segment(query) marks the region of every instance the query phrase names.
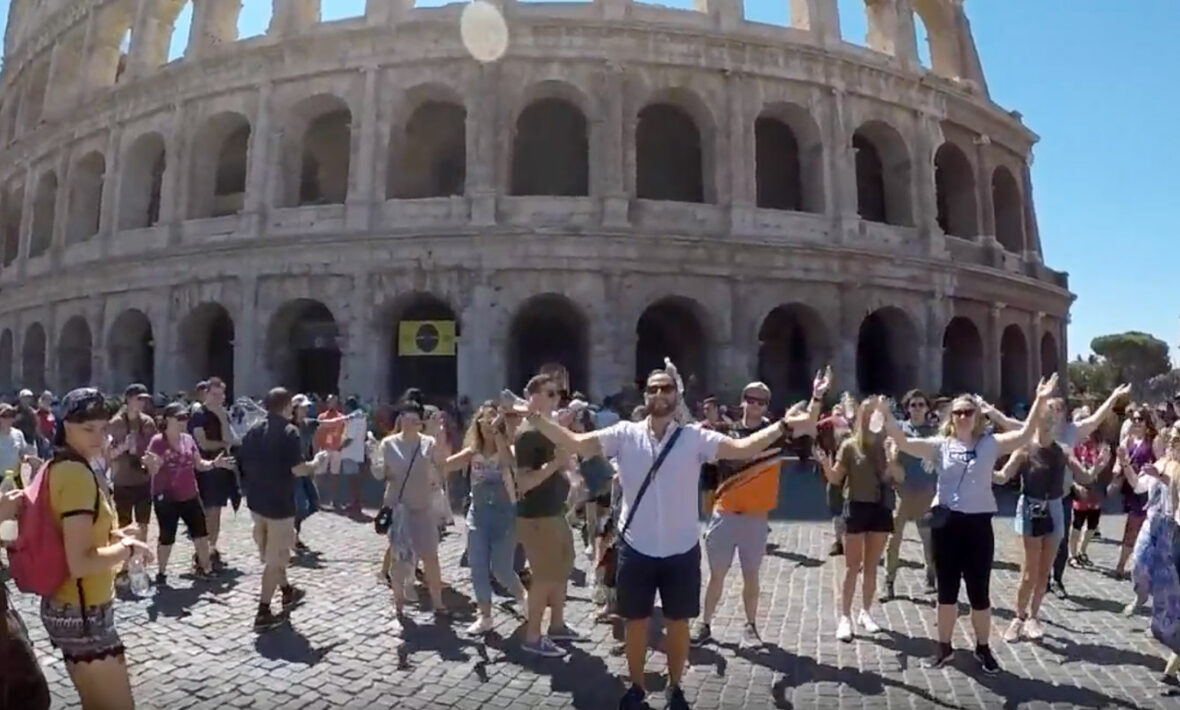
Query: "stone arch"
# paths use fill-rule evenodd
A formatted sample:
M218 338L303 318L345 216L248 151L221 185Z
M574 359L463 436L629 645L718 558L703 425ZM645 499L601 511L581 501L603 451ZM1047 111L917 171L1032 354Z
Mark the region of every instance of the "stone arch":
M29 255L31 259L40 256L48 252L52 244L55 228L55 220L58 185L57 174L51 170L43 174L38 180L34 198Z
M466 189L467 137L467 113L463 100L449 88L427 85L407 92L406 103L414 108L407 114L404 124L396 124L391 138L386 197L390 199L412 199L463 195Z
M934 157L937 213L938 224L945 234L960 237L973 237L978 235L976 186L974 168L964 152L954 143L946 142L938 150Z
M1010 170L1004 166L997 166L993 172L992 179L992 189L996 234L997 239L1006 251L1020 254L1024 252L1025 244L1023 201L1019 187Z
M636 383L644 383L650 371L664 367L664 357L670 358L676 366L684 381L687 395L694 401L709 388L709 340L705 325L708 321L703 307L697 301L681 296L668 296L653 302L642 313L636 322Z
M286 302L276 311L267 328L266 345L266 359L271 381L295 392L324 395L338 393L342 357L339 326L331 310L320 300L301 298Z
M117 392L133 383L144 384L150 392L155 390L154 370L155 356L155 345L152 326L149 318L143 311L133 308L121 312L115 319L108 332L107 343L109 361L108 366L113 378L113 385Z
M178 336L182 381L189 388L198 381L215 376L226 382L228 391L232 391L234 371L235 324L228 310L218 302L203 302L194 307L182 320L179 325Z
M104 188L106 165L105 157L99 152L93 151L88 153L75 163L69 174L70 189L69 193L68 220L66 227L66 244L72 244L87 240L97 234L101 226L102 198Z
M857 346L857 377L858 387L862 395L882 394L892 396L899 396L917 384L919 353L919 340L917 328L908 314L899 308L888 306L874 311L866 316L859 327Z
M47 336L44 328L38 321L26 327L22 345L22 353L21 374L22 386L29 388L36 392L40 392L46 389Z
M67 391L92 384L92 355L93 339L90 327L85 318L78 314L69 318L62 328L58 339L57 352L57 384L62 391Z
M546 364L558 363L567 371L571 391L585 391L589 384L589 346L591 339L589 320L583 310L566 296L554 293L544 293L529 298L517 308L510 324L507 380L511 388L520 388Z
M34 64L30 70L24 85L24 95L21 103L17 121L18 133L28 132L36 128L42 120L45 106L49 79L49 59L44 59Z
M950 320L944 331L942 343L942 391L951 396L963 393L980 394L984 388L984 355L983 342L979 331L972 319L961 316L956 316Z
M964 77L958 37L959 32L955 22L953 4L935 0L911 0L915 16L920 19L926 30L930 67L934 73L947 78L958 79Z
M755 161L756 205L762 208L820 213L824 212L824 178L822 137L813 117L803 106L787 103L776 103L768 106L755 121Z
M245 116L237 112L227 111L215 115L206 120L193 137L192 164L190 170L190 194L189 217L195 219L236 214L243 209L246 187L251 124Z
M121 198L119 213L120 229L132 229L151 227L159 223L164 175L167 163L166 143L162 135L157 132L150 132L137 137L126 152L122 169Z
M764 382L771 388L772 404L775 408L784 408L793 402L810 394L814 374L829 361L831 352L830 336L819 313L810 306L798 303L776 306L764 319L758 333L759 346L757 371L759 380Z
M855 158L858 206L858 213L864 220L902 226L911 226L913 222L911 158L904 139L892 126L880 120L871 120L858 127L852 138L852 146Z
M567 99L555 96L535 99L522 110L516 120L512 149L510 192L514 195L589 196L589 128L586 116L580 107Z
M3 217L3 248L1 254L3 267L11 266L18 258L20 251L21 230L23 209L24 193L23 185L19 184L6 192Z
M13 392L15 380L14 365L14 337L11 328L5 328L0 335L0 391L7 393Z
M430 398L455 397L458 393L457 355L453 352L448 354L414 354L425 350L419 344L418 332L423 328L406 325L407 339L401 337L402 323L452 321L456 340L460 333L461 325L455 311L448 302L431 293L415 292L397 299L387 311L386 321L388 325L390 344L390 371L388 395L392 398L400 397L407 388L418 387ZM440 339L432 342L442 343Z
M1042 335L1040 346L1041 376L1046 378L1058 372L1060 367L1058 346L1056 337L1051 333L1047 332Z
M714 202L716 198L712 171L714 163L711 148L713 144L713 125L708 109L698 95L686 89L674 89L656 93L638 113L635 136L636 196L641 199L696 203Z
M347 103L339 97L331 94L319 94L303 100L294 106L290 129L293 141L286 146L284 158L285 188L281 200L283 206L323 204L343 204L347 198L349 180L352 132L352 113Z
M92 32L91 46L86 73L94 83L96 88L114 85L126 69L128 42L134 19L136 2L132 0L117 0L96 11Z
M1001 366L1001 401L1009 410L1017 404L1027 405L1030 400L1031 389L1029 385L1029 351L1026 336L1020 327L1014 324L1008 326L1003 330L1000 344Z

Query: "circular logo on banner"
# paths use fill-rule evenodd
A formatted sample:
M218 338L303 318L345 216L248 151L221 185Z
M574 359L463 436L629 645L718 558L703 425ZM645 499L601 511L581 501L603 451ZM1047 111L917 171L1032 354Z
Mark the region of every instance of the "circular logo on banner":
M415 335L415 342L416 346L420 352L427 353L433 352L440 345L441 337L439 331L433 324L426 323L420 325Z

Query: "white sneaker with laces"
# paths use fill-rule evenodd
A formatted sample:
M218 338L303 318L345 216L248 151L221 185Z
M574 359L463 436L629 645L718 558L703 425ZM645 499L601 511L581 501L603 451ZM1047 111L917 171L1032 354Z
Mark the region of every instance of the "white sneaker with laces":
M857 620L857 624L868 634L874 634L880 632L881 628L871 616L868 610L862 609L859 613Z
M853 628L851 619L847 616L841 616L839 620L838 627L836 633L836 640L844 642L850 642L853 637Z

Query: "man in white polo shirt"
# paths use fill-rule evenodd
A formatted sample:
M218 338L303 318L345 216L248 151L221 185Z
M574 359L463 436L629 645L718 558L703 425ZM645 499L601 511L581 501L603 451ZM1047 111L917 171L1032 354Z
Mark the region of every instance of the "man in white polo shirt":
M648 619L653 611L655 595L659 592L667 630L666 649L669 680L665 707L671 710L687 710L689 706L679 685L689 651L689 621L700 614L701 567L697 497L701 465L716 460L746 460L754 457L784 435L796 418L780 420L744 438L733 438L694 424L679 426L674 420L679 396L674 378L663 370L655 370L646 378L645 405L648 416L639 422L621 422L599 431L575 434L535 410L528 417L535 427L558 446L585 456L600 455L617 459L624 499L618 525L623 537L619 546L616 583L619 613L626 621L626 650L631 686L620 701L619 710L636 710L645 707L644 676ZM663 448L671 445L636 508L636 499ZM813 396L822 398L829 385L827 374L820 374L814 383ZM809 415L795 415L801 424ZM639 512L632 522L632 509Z

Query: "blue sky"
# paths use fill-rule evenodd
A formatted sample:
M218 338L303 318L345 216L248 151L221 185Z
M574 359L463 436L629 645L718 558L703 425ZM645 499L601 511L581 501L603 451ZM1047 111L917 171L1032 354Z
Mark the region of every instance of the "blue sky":
M1046 264L1070 273L1071 289L1077 294L1069 334L1070 355L1089 352L1089 342L1097 335L1128 330L1148 331L1173 345L1174 361L1180 361L1175 349L1180 336L1180 310L1174 266L1180 259L1180 248L1173 208L1180 200L1180 144L1175 135L1180 108L1180 0L1135 0L1129 3L1087 0L971 0L966 5L993 99L1004 108L1022 111L1025 123L1041 136L1033 168L1035 198ZM271 0L244 0L239 32L242 38L263 33L269 22ZM839 0L844 39L863 44L865 25L862 0ZM786 25L789 0L744 0L748 19ZM325 20L364 14L364 0L323 0ZM663 5L691 8L694 0L664 0ZM0 24L7 16L8 0L0 0ZM444 0L418 0L420 7L446 4ZM920 55L926 57L923 29L919 28ZM187 27L178 27L176 38L187 37ZM176 41L173 56L183 51L183 42ZM186 8L180 23L189 21Z

